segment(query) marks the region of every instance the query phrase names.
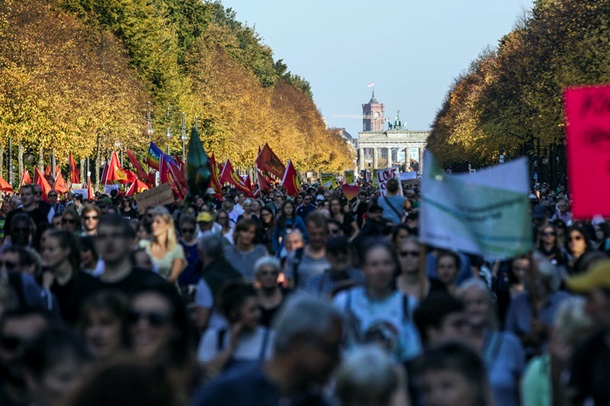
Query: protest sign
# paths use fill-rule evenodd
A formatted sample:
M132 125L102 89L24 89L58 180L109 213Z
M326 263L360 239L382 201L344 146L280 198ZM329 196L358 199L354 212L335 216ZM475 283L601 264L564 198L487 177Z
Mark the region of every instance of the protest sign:
M104 185L104 194L110 196L112 190L117 190L118 193L120 185L116 184L112 184L110 185Z
M472 174L445 174L430 152L426 151L425 156L426 167L422 176L420 215L420 242L441 248L456 250L497 259L505 259L528 253L532 248L532 226L530 214L528 171L527 159L522 158Z
M88 189L82 188L73 188L72 190L71 188L71 193L75 194L74 195L78 194L82 196L85 201L88 197Z
M322 185L326 188L334 188L336 185L336 181L335 177L333 173L322 173L321 176L321 181Z
M373 169L372 172L372 185L376 187L380 187L379 182L377 175L379 170L377 169Z
M417 178L417 172L413 171L409 171L411 172L405 172L400 174L400 179L401 181L416 180Z
M399 178L399 171L398 167L390 167L392 168L380 169L377 172L377 181L379 185L380 192L382 196L386 196L386 184L389 179L394 178ZM399 188L400 195L402 195L402 190L403 189Z
M564 92L569 186L573 201L572 209L574 218L585 219L597 214L610 217L610 190L607 186L610 182L610 86L569 88Z
M136 199L138 204L138 210L142 215L146 208L152 206L158 206L163 205L170 204L174 202L174 198L171 186L169 183L164 183L159 186L148 190L136 195Z
M355 182L354 170L350 170L344 172L344 183L350 185L354 184Z

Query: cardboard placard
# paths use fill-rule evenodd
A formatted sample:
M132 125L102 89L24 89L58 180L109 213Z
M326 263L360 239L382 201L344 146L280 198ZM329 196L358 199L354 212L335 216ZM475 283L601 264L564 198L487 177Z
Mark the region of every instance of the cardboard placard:
M382 196L386 196L386 184L389 179L394 178L399 178L399 168L395 166L394 167L383 169L379 169L377 173L377 181L379 185L380 191ZM402 195L402 188L399 187L399 194Z
M350 185L351 185L355 183L355 174L353 170L349 170L344 172L344 183Z
M595 215L610 216L610 190L607 186L610 182L610 86L570 88L564 92L569 185L573 201L573 217L580 219L588 219Z
M143 192L136 195L136 199L138 204L138 210L140 214L143 214L146 209L151 206L160 206L173 203L174 202L174 198L170 183L164 183L159 186L148 190Z

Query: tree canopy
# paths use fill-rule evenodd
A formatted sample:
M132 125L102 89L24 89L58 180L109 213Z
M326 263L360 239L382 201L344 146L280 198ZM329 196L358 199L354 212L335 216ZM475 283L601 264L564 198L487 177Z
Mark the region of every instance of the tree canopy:
M496 163L501 150L510 157L528 154L532 156L562 150L565 141L562 96L564 89L569 86L606 83L610 80L610 2L601 0L582 1L578 0L537 0L532 11L519 20L513 30L502 38L496 49L484 51L453 84L435 118L427 146L446 167L465 162L480 166Z
M197 116L204 148L215 153L219 161L230 158L236 167L248 167L253 164L259 146L267 142L284 161L292 158L298 170L339 171L353 166L353 153L344 140L326 128L313 100L309 83L301 77L292 74L282 60L274 60L272 51L253 28L238 22L234 12L216 1L182 0L4 0L0 7L0 144L9 138L33 150L54 148L60 162L64 162L72 151L77 158L95 156L99 140L102 155L123 145L144 156L150 139L165 149L169 141L173 153L181 153L181 113L185 111L188 127ZM146 111L148 100L152 105L153 135L147 134ZM174 136L168 139L165 132L168 127Z

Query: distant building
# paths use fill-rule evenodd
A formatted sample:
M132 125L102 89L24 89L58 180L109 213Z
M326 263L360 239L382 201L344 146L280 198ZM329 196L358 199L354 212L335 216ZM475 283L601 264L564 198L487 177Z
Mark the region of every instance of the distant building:
M406 123L401 122L398 110L394 123L388 123L388 128L384 129L385 120L384 113L384 105L378 102L373 91L371 99L368 104L362 104L363 118L363 131L358 133L358 138L355 144L357 155L357 167L359 171L387 168L396 165L402 166L402 171L413 170L421 172L422 166L423 153L430 131L413 131L407 129Z

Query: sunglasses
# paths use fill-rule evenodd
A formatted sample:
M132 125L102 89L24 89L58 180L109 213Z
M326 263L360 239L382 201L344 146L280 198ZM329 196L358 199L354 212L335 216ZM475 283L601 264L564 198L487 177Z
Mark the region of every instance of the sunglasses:
M274 270L260 270L259 272L258 270L258 275L265 276L275 275L275 276L279 275L279 272Z
M93 220L91 219L95 220L99 219L99 216L84 216L84 219L87 220Z
M554 232L543 232L542 235L545 236L554 236L557 234Z
M66 223L75 224L76 222L76 220L75 219L71 219L65 218L67 219L62 219L62 223Z
M181 229L181 232L184 234L193 234L195 231L195 229L187 228L189 229L184 228L186 229Z
M140 320L145 319L150 326L155 327L162 327L168 324L170 320L170 315L166 313L162 312L145 312L131 311L128 316L128 319L131 324L137 324Z
M49 194L48 196L49 198L53 197L57 197L57 195L55 194Z
M1 346L5 349L10 351L14 351L18 349L24 342L21 338L12 336L6 336L1 339L0 340L0 346Z
M419 251L403 251L399 252L399 254L401 257L413 256L411 257L419 257L420 254Z
M13 262L5 261L0 261L0 268L1 270L4 266L7 270L11 271L14 270L17 266L17 264Z

